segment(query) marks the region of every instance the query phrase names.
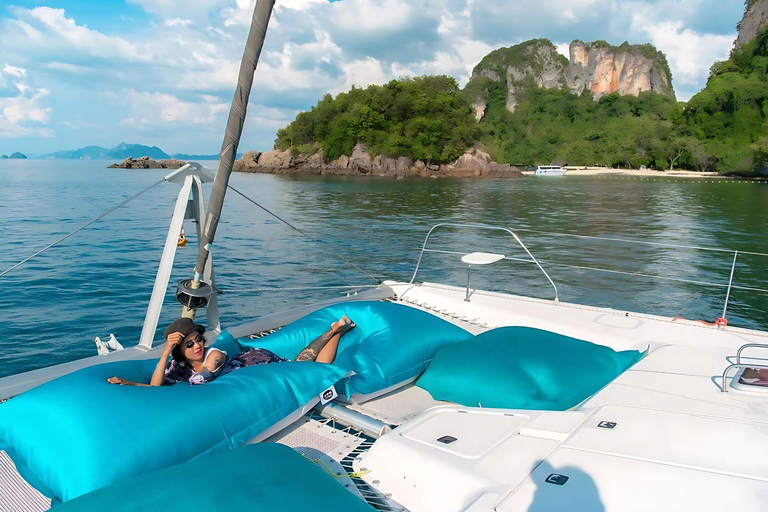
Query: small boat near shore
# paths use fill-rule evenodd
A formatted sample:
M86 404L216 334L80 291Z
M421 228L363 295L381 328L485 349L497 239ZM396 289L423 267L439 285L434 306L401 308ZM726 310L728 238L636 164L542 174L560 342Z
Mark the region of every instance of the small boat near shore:
M563 176L567 171L564 167L556 165L540 165L535 168L534 175L539 176Z

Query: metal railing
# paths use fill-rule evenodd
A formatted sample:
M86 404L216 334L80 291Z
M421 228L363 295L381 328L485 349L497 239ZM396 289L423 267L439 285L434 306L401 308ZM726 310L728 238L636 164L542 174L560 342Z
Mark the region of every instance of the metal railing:
M736 369L744 369L748 368L761 370L764 369L768 369L768 365L759 365L744 363L740 363L729 365L724 371L722 377L722 392L727 394L727 376L731 370Z
M522 248L530 258L530 260L515 258L504 257L505 260L520 261L535 263L553 287L555 292L554 301L559 302L559 293L556 285L549 275L516 234L508 228L478 224L467 224L441 223L432 227L425 238L414 273L410 282L414 283L420 267L423 257L425 253L432 253L451 254L463 256L467 254L463 252L435 250L436 249L428 249L428 243L434 231L439 228L472 229L478 229L500 231L510 234Z
M741 355L744 350L748 348L764 348L768 349L768 344L753 343L749 343L742 346L741 346L737 352L736 360L736 364L741 364Z
M432 227L426 237L412 278L410 282L414 283L425 253L432 253L464 256L465 253L447 250L429 249L428 244L432 233L438 228L444 227L481 229L503 231L512 235L531 259L510 257L504 256L506 260L528 263L534 263L545 275L555 289L555 300L559 299L557 287L542 265L549 267L558 267L617 275L624 275L664 281L668 281L720 288L725 288L725 296L721 318L726 319L733 290L752 291L768 295L768 289L746 286L734 285L739 256L744 255L768 257L768 254L764 253L718 248L666 243L643 240L636 240L608 237L593 236L570 233L562 233L523 228L514 228L515 233L510 229L501 227L478 224L464 224L442 223ZM644 273L562 263L554 261L534 258L515 232L526 232L538 235L587 239L602 242L612 242L641 245L664 248L685 249L733 254L728 282L723 283Z
M719 248L666 243L643 240L636 240L575 234L571 233L557 233L531 229L520 228L516 230L550 236L566 237L595 240L603 242L615 242L666 248L685 249L733 254L728 283L716 283L704 281L631 272L564 264L540 260L548 265L592 271L633 276L686 283L704 286L727 288L721 318L726 319L729 304L733 290L751 291L768 294L768 289L734 285L733 283L739 255L744 255L764 257L768 257L766 253L753 252Z

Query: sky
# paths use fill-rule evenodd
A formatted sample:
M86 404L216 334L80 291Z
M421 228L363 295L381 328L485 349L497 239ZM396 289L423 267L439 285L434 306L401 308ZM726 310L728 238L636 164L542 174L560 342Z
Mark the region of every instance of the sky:
M15 152L38 154L93 145L113 147L122 142L156 145L170 153L216 154L220 147L255 0L0 0L0 155ZM352 87L384 83L394 78L427 74L449 74L465 85L475 65L491 50L535 38L549 38L565 55L571 40L651 43L668 56L677 98L685 101L704 86L710 66L729 55L744 8L741 0L277 0L255 81L240 150L271 150L277 129L287 125L299 111L310 109L326 92L336 94Z

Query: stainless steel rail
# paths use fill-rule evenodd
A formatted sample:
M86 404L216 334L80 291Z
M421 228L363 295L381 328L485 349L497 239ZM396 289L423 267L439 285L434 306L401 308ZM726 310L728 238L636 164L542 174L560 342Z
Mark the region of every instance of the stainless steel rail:
M727 393L727 384L726 382L728 373L733 369L740 368L768 369L768 365L758 365L741 363L737 363L728 366L723 373L722 378L722 392Z
M750 348L764 348L768 349L768 344L753 343L749 343L742 346L738 349L736 359L736 364L741 364L741 354L745 349Z
M730 275L728 284L705 282L661 276L656 276L637 273L568 265L546 262L548 264L574 268L579 268L587 270L629 275L690 283L700 285L713 286L726 288L726 293L722 315L723 320L726 316L732 290L739 290L754 291L762 293L768 293L767 289L733 285L733 282L739 255L744 255L768 257L765 253L719 248L655 242L643 240L636 240L608 237L594 236L571 233L561 233L522 228L516 228L517 231L534 233L543 235L586 239L604 242L615 242L671 248L676 248L725 253L733 253L734 257L730 271Z
M548 267L559 267L620 275L632 276L667 281L686 283L701 286L706 286L726 289L721 319L726 319L731 297L734 290L750 291L768 294L768 289L736 285L734 281L739 256L745 255L767 257L766 253L678 244L674 244L618 238L553 232L523 228L513 228L517 232L526 232L538 235L562 237L568 237L605 242L625 243L660 247L686 249L733 254L728 282L722 282L718 283L705 281L627 271L561 263L548 260L537 260L531 256L531 259L509 257L505 257L506 260L528 263L534 263L543 271L542 264ZM421 249L421 253L411 283L414 282L425 252L456 255L464 255L464 253L455 251L431 249L427 248L429 237L436 228L441 226L478 228L502 230L509 232L519 241L514 232L505 228L475 224L454 224L442 223L431 229Z
M559 302L559 293L557 287L546 271L514 232L507 228L477 224L467 224L441 223L432 227L425 238L415 270L410 283L414 283L422 261L424 254L430 252L438 253L465 254L456 252L427 249L429 240L435 230L439 228L474 229L479 229L501 231L508 233L513 237L531 259L529 260L521 260L535 263L553 287L555 294L554 301ZM503 259L514 260L516 258L505 258Z

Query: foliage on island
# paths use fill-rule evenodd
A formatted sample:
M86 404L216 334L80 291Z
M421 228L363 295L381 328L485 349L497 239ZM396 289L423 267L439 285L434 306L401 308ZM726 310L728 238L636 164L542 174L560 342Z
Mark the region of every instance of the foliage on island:
M669 168L669 158L673 138L673 117L680 114L680 108L669 97L645 91L638 96L621 96L616 93L604 96L595 102L589 90L577 96L565 89L544 89L533 86L526 88L514 114L505 109L507 89L505 83L488 81L486 85L489 92L487 112L481 123L483 134L481 139L489 153L498 161L522 165L557 161L574 165L593 165L636 168L642 165Z
M337 96L326 95L311 111L299 114L294 122L277 133L275 148L308 154L322 148L327 160L350 154L357 143L364 143L372 155L401 156L436 163L451 162L480 140L496 162L523 166L559 162L568 164L634 168L709 170L750 176L768 161L768 29L764 29L754 40L733 53L729 60L713 64L706 87L686 103L652 92L642 92L637 96L605 95L595 102L589 90L576 95L566 88L539 88L529 76L516 91L518 104L513 114L506 109L508 86L504 73L495 80L478 76L461 92L453 78L442 76L395 80L385 85L352 90ZM500 65L531 60L531 51L522 51L543 41L535 40L515 48L493 51L477 66L491 70ZM478 126L470 102L481 96L487 98L486 114ZM658 56L656 49L649 45L631 49ZM622 47L610 47L621 52Z
M525 89L515 112L510 114L505 108L507 85L503 79L499 82L487 80L473 84L467 94L474 95L479 86L488 91L488 109L481 125L483 132L481 139L496 161L518 164L544 163L559 161L575 165L595 165L636 168L642 165L659 169L682 168L704 171L711 170L748 176L753 175L768 156L768 28L725 61L714 64L705 88L686 103L677 103L665 96L648 92L633 96L607 95L594 102L588 90L577 96L564 89L541 89L531 84Z
M727 60L713 65L705 88L693 97L685 106L682 119L678 126L678 133L683 140L692 142L688 153L699 151L711 157L718 170L745 175L753 174L768 159L768 28L761 31L755 39L744 45Z
M350 155L355 145L364 143L372 155L401 156L433 163L444 163L456 160L465 150L476 142L480 135L472 107L453 78L446 76L426 76L391 81L383 86L372 85L364 89L353 87L349 92L333 97L328 93L308 112L302 112L286 128L278 130L274 149L285 150L291 148L293 152L310 154L321 148L326 159L333 160L343 155Z
M569 62L568 58L558 53L553 43L547 39L533 39L510 47L500 48L491 52L482 59L473 70L473 74L479 74L486 70L494 71L502 75L504 70L508 67L530 67L535 74L542 74L546 60L540 53L542 49L550 49L563 69L567 69Z

